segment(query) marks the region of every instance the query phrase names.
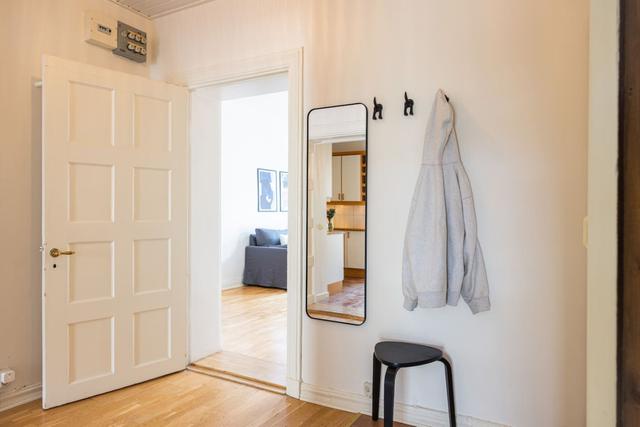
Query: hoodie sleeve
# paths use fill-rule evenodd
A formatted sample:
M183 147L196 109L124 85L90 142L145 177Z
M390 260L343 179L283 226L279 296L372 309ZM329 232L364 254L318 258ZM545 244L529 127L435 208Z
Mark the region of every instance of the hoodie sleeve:
M473 314L489 311L491 307L489 293L489 289L485 266L481 248L479 243L476 238L475 247L472 253L468 257L465 250L465 273L462 285L461 295L470 308Z
M474 203L469 182L463 169L462 171L463 179L461 179L461 192L463 196L462 205L465 231L463 249L463 255L464 273L461 290L461 295L470 308L473 314L490 310L489 286L482 251L478 240L477 225Z

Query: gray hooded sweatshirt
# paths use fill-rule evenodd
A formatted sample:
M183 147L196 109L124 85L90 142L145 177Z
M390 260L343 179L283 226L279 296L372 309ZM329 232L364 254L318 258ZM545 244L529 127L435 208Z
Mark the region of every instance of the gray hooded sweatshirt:
M421 169L414 193L406 231L403 255L403 283L404 307L411 312L417 306L424 308L442 307L447 304L456 306L461 295L474 314L490 310L489 289L483 257L477 235L477 225L473 198L469 180L461 161L454 124L454 112L443 92L439 89L435 98L426 132Z

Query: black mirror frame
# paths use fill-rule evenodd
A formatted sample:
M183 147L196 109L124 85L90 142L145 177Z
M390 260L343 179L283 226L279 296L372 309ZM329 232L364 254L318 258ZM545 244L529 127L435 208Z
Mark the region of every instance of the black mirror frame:
M369 111L367 105L361 102L350 103L313 108L309 110L306 116L306 142L305 175L304 181L305 185L305 191L304 195L305 199L305 215L304 248L305 262L304 260L305 276L305 284L304 288L305 296L304 300L305 312L310 319L358 327L364 325L367 320L367 298L368 276L368 214L369 196L370 198L368 183L369 172L368 149L368 135ZM318 318L311 316L308 310L308 278L309 274L308 263L309 217L308 215L309 209L308 185L309 175L309 119L312 112L325 109L351 106L353 105L362 105L365 110L365 160L367 168L367 172L365 176L366 199L365 208L365 232L364 265L365 269L364 286L364 310L363 321L358 324L335 320Z

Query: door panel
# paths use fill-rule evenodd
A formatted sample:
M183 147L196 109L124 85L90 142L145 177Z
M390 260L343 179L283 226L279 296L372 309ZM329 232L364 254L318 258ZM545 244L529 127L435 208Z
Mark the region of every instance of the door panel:
M181 370L186 366L187 182L187 89L138 77L51 57L44 57L43 73L43 407L48 408ZM52 256L49 251L54 248L72 251L69 255Z

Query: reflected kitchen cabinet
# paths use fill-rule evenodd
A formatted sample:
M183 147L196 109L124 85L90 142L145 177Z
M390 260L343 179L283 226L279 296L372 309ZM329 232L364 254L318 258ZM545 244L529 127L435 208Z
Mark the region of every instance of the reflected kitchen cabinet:
M356 271L350 273L354 274L362 274L364 277L365 259L365 231L346 231L345 246L345 269L358 270L363 270L360 272Z
M364 152L359 152L355 154L338 152L334 151L332 162L332 201L351 201L349 202L363 201L362 182L365 178L362 174L364 158Z

